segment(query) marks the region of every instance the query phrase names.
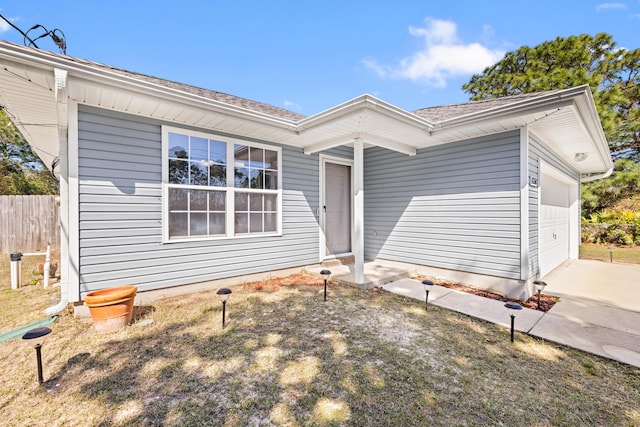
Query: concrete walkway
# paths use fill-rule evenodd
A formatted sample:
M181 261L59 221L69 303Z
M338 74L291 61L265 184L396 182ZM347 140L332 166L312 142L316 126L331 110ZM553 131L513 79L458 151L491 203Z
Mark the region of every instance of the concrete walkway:
M515 329L530 335L578 349L607 358L619 361L640 368L640 313L614 307L591 300L565 296L548 313L526 308L518 312L515 319ZM429 303L510 328L510 318L503 302L457 291L436 285L429 292ZM425 293L423 285L415 280L404 278L381 286L389 292L425 301Z

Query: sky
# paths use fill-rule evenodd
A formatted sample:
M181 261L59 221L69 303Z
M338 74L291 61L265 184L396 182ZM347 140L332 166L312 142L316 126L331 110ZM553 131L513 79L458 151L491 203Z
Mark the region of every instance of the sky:
M267 103L306 115L312 115L366 93L409 111L425 107L466 102L470 97L460 89L472 76L499 61L506 53L525 45L534 46L557 37L604 32L610 34L619 47L634 49L640 47L640 0L613 2L582 0L386 0L257 1L234 0L171 1L155 0L68 1L12 0L0 4L0 14L25 32L36 24L43 26L28 33L32 39L49 30L60 29L65 35L68 55ZM0 19L0 39L23 44L24 36ZM59 52L49 37L35 41L39 48Z

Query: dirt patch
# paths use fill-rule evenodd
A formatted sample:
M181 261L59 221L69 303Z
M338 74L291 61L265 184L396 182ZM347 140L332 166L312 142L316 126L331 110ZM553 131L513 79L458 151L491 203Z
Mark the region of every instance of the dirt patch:
M246 291L260 291L273 292L277 291L283 287L286 287L295 285L304 284L307 286L324 286L324 280L317 275L308 273L298 273L283 277L276 277L252 282L242 283L242 289Z
M437 285L455 290L505 302L516 302L524 307L545 312L549 311L559 300L559 298L543 294L541 294L539 308L538 305L538 298L537 294L532 296L526 301L506 297L497 293L475 288L458 283L428 276L423 276L419 275L411 278L421 281L427 279L432 281Z

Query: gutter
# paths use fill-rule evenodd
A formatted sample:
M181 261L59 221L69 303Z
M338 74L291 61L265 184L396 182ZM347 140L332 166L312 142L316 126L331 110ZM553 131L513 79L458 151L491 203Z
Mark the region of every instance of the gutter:
M601 179L609 177L612 173L613 172L613 168L609 168L606 172L598 173L591 174L581 175L581 183L590 182Z

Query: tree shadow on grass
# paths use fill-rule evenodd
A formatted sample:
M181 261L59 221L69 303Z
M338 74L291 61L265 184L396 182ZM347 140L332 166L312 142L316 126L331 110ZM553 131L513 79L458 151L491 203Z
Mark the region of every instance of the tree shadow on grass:
M585 384L580 366L563 362L572 356L546 359L508 344L504 330L433 306L428 313L406 307L421 307L421 303L380 293L333 287L327 302L323 302L320 288L298 286L276 292L235 292L228 305L228 327L221 328L219 303L173 302L147 314L155 322L143 327L134 325L91 351L71 357L55 378L77 376L81 383L80 394L108 409L96 425L412 425L471 423L516 425L522 422L521 408L530 406L541 412L549 402L541 422L569 422L583 418L570 418L571 408L585 410L584 419L610 421L617 407L603 400ZM538 370L557 374L541 384L532 384L529 378L537 378ZM562 376L570 375L570 385L565 384ZM616 420L622 422L626 419L618 413ZM608 418L600 418L603 410Z

